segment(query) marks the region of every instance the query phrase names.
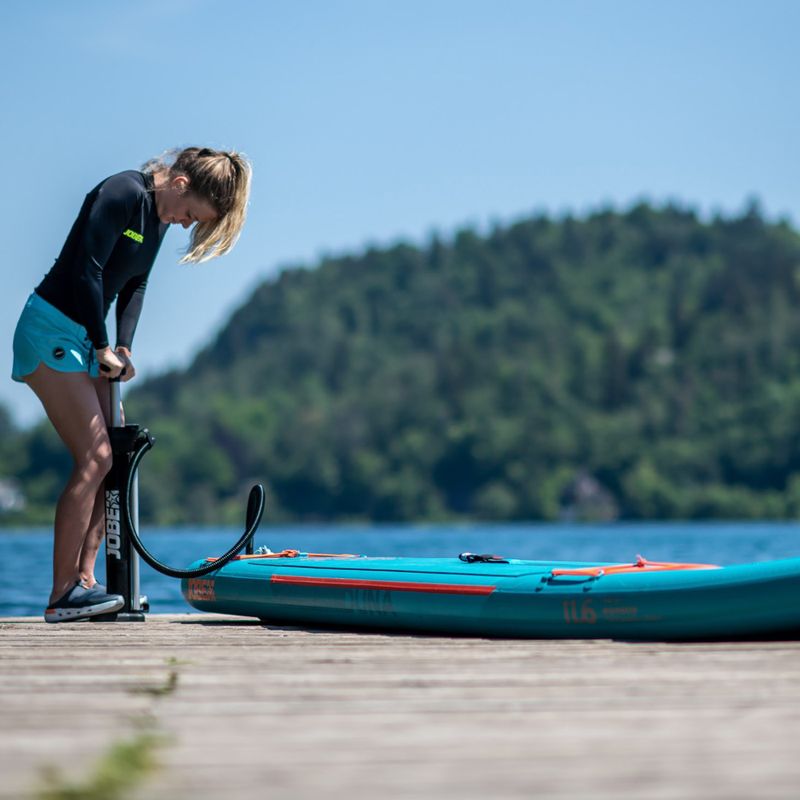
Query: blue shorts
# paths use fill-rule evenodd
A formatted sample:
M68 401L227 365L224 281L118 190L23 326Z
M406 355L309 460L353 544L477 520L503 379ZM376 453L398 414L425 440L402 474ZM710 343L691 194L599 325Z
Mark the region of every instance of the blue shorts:
M99 366L96 360L94 347L85 328L68 317L34 292L28 298L17 325L13 341L13 362L12 379L23 383L23 377L32 374L41 362L58 372L86 372L91 377L99 377Z

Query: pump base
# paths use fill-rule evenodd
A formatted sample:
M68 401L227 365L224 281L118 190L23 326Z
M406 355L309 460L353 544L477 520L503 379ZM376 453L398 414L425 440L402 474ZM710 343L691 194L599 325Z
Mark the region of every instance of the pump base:
M130 611L128 612L121 612L117 613L115 621L130 622L144 622L146 618L144 613L141 611Z
M103 615L98 615L91 618L91 621L98 622L144 622L146 618L144 613L140 611L128 611L126 612L115 612Z

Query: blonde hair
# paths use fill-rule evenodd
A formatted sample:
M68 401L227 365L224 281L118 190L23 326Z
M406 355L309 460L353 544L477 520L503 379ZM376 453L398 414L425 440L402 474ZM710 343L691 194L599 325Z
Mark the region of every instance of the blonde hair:
M168 169L170 176L185 175L189 180L189 191L212 205L218 213L217 219L210 222L198 222L193 226L189 248L180 263L199 263L224 254L230 251L240 236L245 220L250 191L252 167L242 154L232 151L220 151L209 148L190 147L179 150L174 150L149 161L142 167L142 171L151 173Z

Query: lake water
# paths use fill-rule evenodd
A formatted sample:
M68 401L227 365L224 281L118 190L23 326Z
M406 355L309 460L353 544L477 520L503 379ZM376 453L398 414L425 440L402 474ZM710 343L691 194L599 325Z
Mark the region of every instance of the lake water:
M582 524L504 524L363 526L347 525L293 526L263 526L255 536L255 545L268 545L274 552L288 547L310 552L343 552L377 556L453 557L464 551L499 554L505 557L544 560L604 561L632 561L638 553L651 560L704 562L726 565L800 556L800 523L618 523L602 525ZM52 535L48 530L0 530L0 616L41 615L50 592ZM221 554L233 544L242 531L225 528L163 528L143 531L145 544L159 560L182 569L200 557ZM169 613L193 611L182 598L179 581L164 576L141 564L141 589L149 598L152 612ZM104 581L104 563L99 563L98 578Z

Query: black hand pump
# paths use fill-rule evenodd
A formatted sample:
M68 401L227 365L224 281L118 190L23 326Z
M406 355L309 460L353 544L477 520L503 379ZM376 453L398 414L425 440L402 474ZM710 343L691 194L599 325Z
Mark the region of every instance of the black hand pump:
M216 560L196 569L179 569L163 564L146 549L138 535L138 466L145 453L153 446L154 440L147 429L135 424L122 424L122 408L120 398L120 380L110 378L111 424L109 429L113 458L112 468L105 480L105 533L107 589L109 593L122 595L125 602L121 611L94 617L98 621L144 621L149 605L146 597L140 594L139 566L138 553L146 563L158 571L171 577L180 578L200 577L219 569L231 560L243 549L252 554L252 539L263 515L265 500L264 487L260 484L253 485L249 495L246 516L246 530L233 547Z

